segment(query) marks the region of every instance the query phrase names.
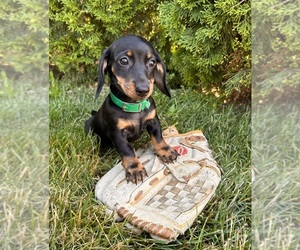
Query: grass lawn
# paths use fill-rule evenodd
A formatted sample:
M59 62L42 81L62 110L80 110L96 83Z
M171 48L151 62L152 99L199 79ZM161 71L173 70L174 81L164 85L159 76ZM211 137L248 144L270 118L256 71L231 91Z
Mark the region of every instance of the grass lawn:
M175 241L167 245L156 242L145 233L139 235L135 235L121 223L114 222L113 218L105 213L105 207L95 200L94 187L98 180L113 166L121 159L113 148L100 157L95 138L85 136L83 129L84 123L92 109L98 109L107 93L107 88L101 94L101 98L95 102L94 97L95 89L84 87L69 87L56 84L50 89L50 217L50 249L249 249L251 245L251 186L250 153L251 146L250 133L250 108L222 104L215 99L189 90L177 90L172 92L173 99L169 99L160 93L154 93L162 126L164 128L175 124L180 133L201 128L207 138L216 159L223 171L222 179L215 195L189 230ZM150 140L147 133L133 146L137 148Z
M0 80L0 172L0 249L46 249L48 246L48 237L49 233L48 228L49 195L48 150L48 127L49 123L48 108L48 87L32 86L34 84L18 83L11 83L3 74L1 80L5 79L4 84Z
M255 249L267 250L278 249L299 249L300 245L300 219L299 215L300 203L299 195L300 191L299 170L300 172L300 125L299 104L287 103L267 104L254 106L252 110L252 161L255 171L255 178L252 187L253 203L252 207L253 225L253 240Z

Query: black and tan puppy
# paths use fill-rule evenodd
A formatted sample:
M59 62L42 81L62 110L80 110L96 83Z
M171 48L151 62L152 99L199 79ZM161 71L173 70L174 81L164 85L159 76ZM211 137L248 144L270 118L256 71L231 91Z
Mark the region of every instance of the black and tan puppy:
M161 92L170 97L170 93L166 85L166 71L165 66L158 54L151 44L141 37L130 35L121 38L112 43L110 47L104 51L99 63L99 71L98 86L96 94L96 99L99 95L104 83L104 77L106 73L110 76L110 93L106 98L100 109L92 112L92 117L86 122L85 127L86 132L91 131L101 138L101 146L114 146L117 150L121 157L125 173L126 180L135 183L139 181L143 181L147 174L144 168L137 158L134 150L129 142L138 139L145 130L148 131L157 154L163 162L167 163L172 162L177 159L177 152L167 145L163 138L160 123L157 116L155 103L151 95L155 84Z

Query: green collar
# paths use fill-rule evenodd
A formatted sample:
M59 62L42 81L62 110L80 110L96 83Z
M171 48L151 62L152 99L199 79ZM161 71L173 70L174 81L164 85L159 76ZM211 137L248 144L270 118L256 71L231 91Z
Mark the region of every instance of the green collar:
M124 102L116 97L112 92L110 92L110 96L112 101L119 107L122 108L123 111L128 112L140 112L150 107L150 102L147 98L146 100L138 101L135 103L130 103Z

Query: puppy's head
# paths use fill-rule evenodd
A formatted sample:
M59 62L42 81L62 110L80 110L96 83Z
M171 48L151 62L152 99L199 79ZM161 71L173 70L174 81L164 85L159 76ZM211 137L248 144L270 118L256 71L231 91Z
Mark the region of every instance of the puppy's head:
M153 85L156 84L159 90L166 95L170 97L170 92L166 84L166 68L159 55L149 42L142 38L137 36L130 35L121 38L112 43L112 45L107 49L103 51L99 64L99 71L98 86L96 94L96 99L99 95L104 83L104 77L107 71L113 84L129 98L135 101L146 99L153 93Z

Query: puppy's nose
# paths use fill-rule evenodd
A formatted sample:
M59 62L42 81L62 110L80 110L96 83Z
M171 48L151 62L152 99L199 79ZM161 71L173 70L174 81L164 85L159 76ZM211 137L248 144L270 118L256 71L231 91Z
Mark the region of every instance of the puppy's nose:
M135 89L138 96L144 97L145 96L149 93L149 86L145 86L141 85L140 86L136 86L136 89Z

